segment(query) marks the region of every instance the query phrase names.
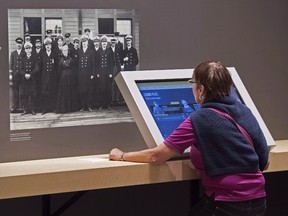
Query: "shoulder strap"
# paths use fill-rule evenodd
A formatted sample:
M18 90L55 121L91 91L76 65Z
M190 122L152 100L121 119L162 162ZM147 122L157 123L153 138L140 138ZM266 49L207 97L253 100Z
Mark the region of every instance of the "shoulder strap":
M243 127L242 127L228 114L224 112L214 108L209 108L209 109L214 111L218 113L220 115L228 119L235 124L240 131L245 137L252 146L254 147L254 144L252 138L250 136Z

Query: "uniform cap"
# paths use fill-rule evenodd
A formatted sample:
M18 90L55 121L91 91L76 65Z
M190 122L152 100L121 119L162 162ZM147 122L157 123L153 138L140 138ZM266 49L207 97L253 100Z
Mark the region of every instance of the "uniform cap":
M58 35L57 37L57 41L59 39L64 40L64 37L62 35Z
M119 36L121 34L118 32L114 32L115 37L116 36Z
M86 35L82 35L81 38L82 43L83 42L88 40L89 39Z
M26 42L24 45L24 48L32 48L33 46L30 42Z
M40 39L36 39L35 43L41 43L41 40Z
M96 42L100 42L100 37L99 36L95 36L93 39L94 43L96 40Z
M52 34L52 30L51 29L47 29L46 32L48 34Z
M111 43L116 43L117 41L117 39L115 38L111 38Z
M15 39L15 42L19 44L22 44L23 43L23 39L19 37Z
M84 31L85 34L87 31L90 32L90 29L88 28L87 27Z
M127 35L125 38L125 40L132 40L133 38L133 36L131 35Z
M49 37L48 37L44 39L44 45L51 44L52 43L52 39Z
M76 42L78 42L79 44L80 41L78 37L76 37L74 38L73 39L74 44Z
M25 37L30 37L30 34L29 33L25 33L24 37L27 38Z
M66 33L65 36L65 38L68 38L72 35L70 33Z
M108 40L107 36L105 35L103 35L100 40L102 41L100 42L107 42Z

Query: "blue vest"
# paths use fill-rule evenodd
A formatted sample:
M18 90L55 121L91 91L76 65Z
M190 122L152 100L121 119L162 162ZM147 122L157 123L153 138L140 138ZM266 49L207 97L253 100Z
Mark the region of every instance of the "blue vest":
M230 96L211 101L204 101L201 106L201 109L195 112L190 115L192 126L195 132L201 154L203 159L203 163L205 167L207 176L213 176L227 174L239 173L256 172L260 169L262 172L265 167L268 159L268 147L262 131L256 119L250 110L250 109L234 98ZM244 136L235 125L235 124L228 119L207 108L214 108L227 113L240 125L248 132L252 139L254 144L254 147L250 144Z

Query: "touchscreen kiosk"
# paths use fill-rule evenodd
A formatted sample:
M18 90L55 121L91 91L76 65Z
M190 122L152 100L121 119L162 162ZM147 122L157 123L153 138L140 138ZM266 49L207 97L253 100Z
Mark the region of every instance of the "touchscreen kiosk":
M118 86L126 102L145 141L149 148L151 148L161 144L190 114L200 108L200 105L195 102L192 90L192 85L186 81L192 77L193 69L180 69L178 70L164 70L132 71L124 71L119 73L115 79ZM233 80L233 85L231 88L231 95L249 107L257 119L262 129L268 144L269 145L276 145L270 133L243 84L235 69L236 68L228 68Z

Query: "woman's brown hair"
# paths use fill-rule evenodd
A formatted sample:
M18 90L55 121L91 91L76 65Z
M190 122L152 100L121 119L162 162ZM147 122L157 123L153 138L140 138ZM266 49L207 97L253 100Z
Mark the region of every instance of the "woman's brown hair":
M194 78L196 82L197 88L202 85L204 86L204 98L208 100L211 100L230 95L230 89L232 85L233 82L230 74L226 67L221 63L219 62L209 61L207 61L200 64L194 69L193 78Z

